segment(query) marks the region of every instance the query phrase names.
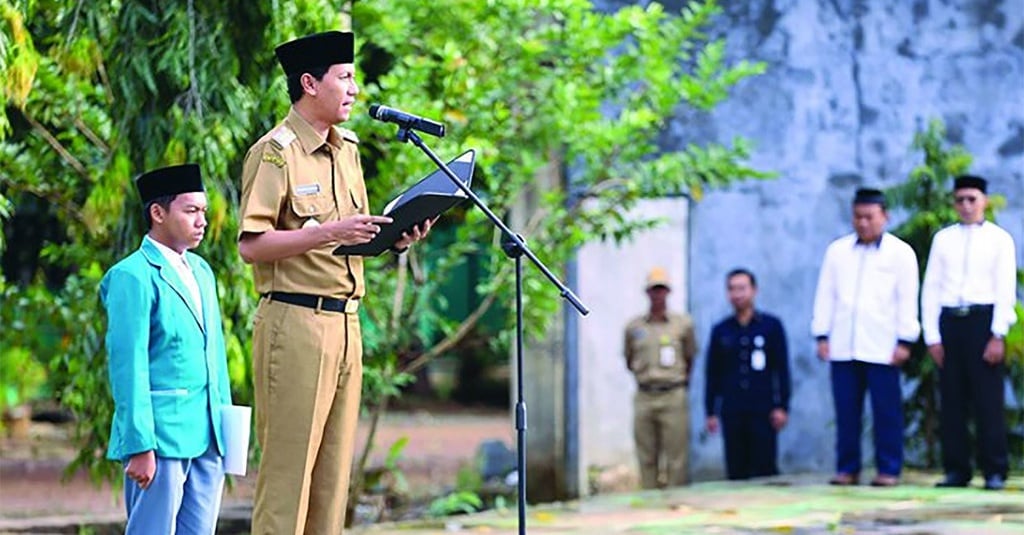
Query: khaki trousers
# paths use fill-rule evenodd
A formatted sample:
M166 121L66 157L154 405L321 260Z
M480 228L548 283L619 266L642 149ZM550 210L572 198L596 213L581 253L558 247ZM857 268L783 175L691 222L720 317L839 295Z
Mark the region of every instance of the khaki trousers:
M322 311L263 299L258 307L254 324L253 357L255 392L256 432L262 451L255 492L252 531L253 535L335 535L343 532L362 381L362 342L358 315Z
M644 489L657 488L661 486L678 486L686 484L688 480L689 416L687 389L681 387L665 392L646 392L638 391L634 399L634 434L641 478L641 484Z

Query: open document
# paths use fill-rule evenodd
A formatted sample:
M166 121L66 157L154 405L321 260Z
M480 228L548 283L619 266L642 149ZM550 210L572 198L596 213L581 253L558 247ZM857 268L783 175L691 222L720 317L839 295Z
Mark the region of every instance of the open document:
M381 215L392 217L393 223L381 225L381 232L370 242L358 245L343 245L336 248L332 254L340 255L376 256L389 249L400 239L403 233L412 231L413 227L438 216L468 197L441 169L438 169L396 197L386 205ZM464 185L470 187L475 163L475 151L471 149L446 164Z

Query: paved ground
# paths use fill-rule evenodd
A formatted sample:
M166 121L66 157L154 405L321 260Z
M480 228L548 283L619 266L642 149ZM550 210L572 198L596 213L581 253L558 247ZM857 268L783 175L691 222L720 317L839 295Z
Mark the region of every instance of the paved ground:
M600 495L578 502L528 507L527 532L538 535L571 534L685 534L816 533L925 535L982 534L1024 534L1024 476L1012 477L1008 490L996 493L976 489L932 489L936 474L909 473L903 486L891 489L829 487L822 484L826 475L795 475L748 483L710 482L674 490ZM62 486L58 478L68 453L65 431L57 426L34 426L30 440L17 442L0 440L0 533L79 533L72 520L96 525L93 534L116 533L123 511L119 496L108 488L97 488L81 476ZM458 468L470 461L480 441L497 438L511 444L514 433L506 413L433 415L423 412L391 414L378 433L379 460L389 445L403 436L410 439L401 465L413 495L436 495L453 485ZM455 533L517 534L517 517L514 501L504 510L442 520L373 525L356 529L356 534L405 533L412 535L437 535ZM227 495L220 533L246 533L253 479L242 477Z
M536 535L573 534L726 534L781 533L804 534L835 533L844 534L983 535L1024 534L1024 477L1011 479L1011 489L998 493L976 489L936 489L926 486L935 480L935 475L911 474L908 485L895 488L879 489L868 487L838 488L820 484L824 476L812 475L783 477L752 483L711 482L665 491L626 493L592 497L580 502L528 508L527 532ZM371 526L356 531L362 535L399 532L410 535L438 535L454 533L482 533L497 535L517 533L517 512L513 509L439 521Z

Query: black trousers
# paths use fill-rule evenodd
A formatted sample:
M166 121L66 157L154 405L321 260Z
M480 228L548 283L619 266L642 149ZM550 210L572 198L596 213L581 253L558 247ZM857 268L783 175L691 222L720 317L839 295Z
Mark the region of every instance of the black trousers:
M1006 478L1008 470L1008 448L1005 415L1004 387L1005 367L1003 363L994 366L984 361L982 357L987 343L991 337L992 308L974 309L965 315L958 315L944 309L940 317L940 330L945 357L940 376L941 407L940 416L943 465L948 475L969 480L972 475L968 418L973 415L977 444L977 465L986 477L997 475Z
M746 479L756 477L778 475L777 462L777 433L771 425L768 410L760 409L745 411L731 411L723 413L721 419L726 461L727 478L731 480Z

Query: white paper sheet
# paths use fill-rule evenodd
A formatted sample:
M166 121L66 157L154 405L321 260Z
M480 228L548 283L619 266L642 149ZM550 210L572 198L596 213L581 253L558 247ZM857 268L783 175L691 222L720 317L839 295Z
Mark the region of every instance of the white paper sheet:
M242 476L246 475L249 446L251 422L251 407L245 406L232 406L223 406L221 413L221 428L225 446L224 457L224 473Z

